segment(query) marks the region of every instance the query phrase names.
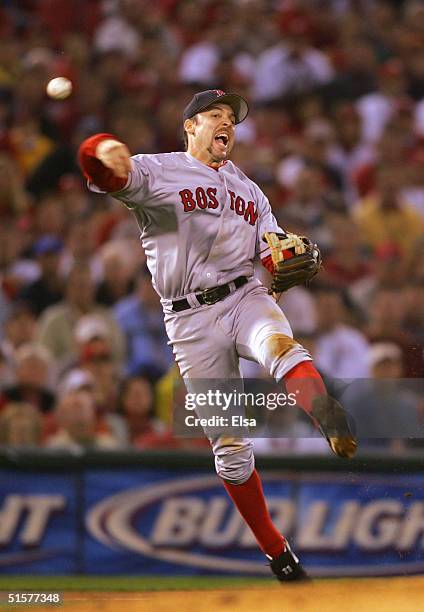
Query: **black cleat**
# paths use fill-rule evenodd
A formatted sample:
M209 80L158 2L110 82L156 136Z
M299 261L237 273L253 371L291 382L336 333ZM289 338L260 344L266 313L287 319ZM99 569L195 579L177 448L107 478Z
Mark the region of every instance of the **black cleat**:
M338 456L344 458L349 458L353 457L357 449L357 442L353 434L349 423L347 414L339 402L330 396L318 396L313 402L311 415L315 420L321 433L326 439L332 451Z
M299 560L291 550L287 540L286 542L286 547L284 552L277 557L273 559L267 555L270 560L270 566L272 571L279 581L283 582L300 581L310 581L311 579L300 564Z

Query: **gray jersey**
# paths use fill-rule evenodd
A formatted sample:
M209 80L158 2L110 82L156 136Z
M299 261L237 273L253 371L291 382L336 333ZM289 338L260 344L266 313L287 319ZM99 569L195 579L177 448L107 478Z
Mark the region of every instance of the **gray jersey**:
M163 299L178 298L199 290L217 286L228 282L241 275L249 277L253 275L253 263L255 256L267 248L261 237L268 231L282 232L273 215L267 198L257 185L229 160L217 170L202 163L186 152L160 154L140 154L132 157L132 170L124 189L112 194L134 212L141 231L141 239L155 288Z

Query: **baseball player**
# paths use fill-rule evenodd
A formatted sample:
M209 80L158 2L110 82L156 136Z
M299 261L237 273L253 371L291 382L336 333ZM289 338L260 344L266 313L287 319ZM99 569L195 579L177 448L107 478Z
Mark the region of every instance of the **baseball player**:
M272 291L278 293L309 280L320 270L320 256L318 248L307 240L286 233L277 224L268 201L261 189L228 159L235 142L235 126L244 120L248 113L248 103L240 96L215 89L196 93L183 112L186 151L161 154L142 154L131 156L127 146L112 134L97 134L82 142L79 152L79 162L91 190L110 193L134 213L141 232L141 238L154 286L161 298L166 328L181 374L188 388L198 379L240 379L239 357L259 362L289 393L298 391L299 404L309 415L337 456L350 457L355 453L356 443L342 407L329 396L308 352L294 339L289 323L273 297L253 274L254 259L258 256L273 275ZM234 503L253 532L275 575L282 581L307 579L307 575L285 539L274 526L267 508L259 476L255 468L251 441L248 437L210 436L217 472Z

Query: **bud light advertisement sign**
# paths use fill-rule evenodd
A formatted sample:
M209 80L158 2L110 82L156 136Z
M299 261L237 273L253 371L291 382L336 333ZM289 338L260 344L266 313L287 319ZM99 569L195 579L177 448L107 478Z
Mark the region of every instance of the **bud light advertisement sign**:
M61 474L37 473L25 473L18 471L0 469L0 573L72 574L78 572L78 532L79 510L75 484L75 479L69 476L65 478Z
M217 476L210 473L138 468L119 469L88 469L72 478L46 474L0 474L0 568L3 573L53 574L82 573L91 574L164 575L226 574L258 576L270 574L267 564L250 531L231 502ZM266 498L275 524L289 539L308 571L315 576L354 576L412 574L424 571L424 476L344 473L292 473L264 471L262 475Z

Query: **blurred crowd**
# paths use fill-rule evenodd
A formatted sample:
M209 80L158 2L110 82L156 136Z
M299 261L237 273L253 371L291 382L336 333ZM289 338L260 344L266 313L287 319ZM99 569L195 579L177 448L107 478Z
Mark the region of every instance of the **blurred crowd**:
M164 329L160 302L151 284L134 219L119 202L87 191L76 163L76 149L85 136L108 131L127 143L133 153L182 150L182 110L195 91L212 88L238 92L250 100L250 116L237 129L238 143L231 158L264 190L282 227L318 241L324 256L324 270L309 286L291 289L280 301L297 339L313 352L318 369L329 379L381 379L424 378L424 3L419 0L111 0L7 0L0 5L0 444L68 449L179 448L202 446L204 441L175 439L171 426L172 388L178 376ZM287 439L258 441L261 452L317 450L303 439L311 432L299 411L287 417ZM420 399L395 388L390 399L404 419L422 429L424 417ZM58 74L70 78L74 88L70 98L57 102L46 97L46 82ZM244 363L245 375L261 377L264 373ZM406 439L386 442L391 448L408 446ZM356 409L363 419L366 403L356 400ZM379 401L383 417L388 402Z

